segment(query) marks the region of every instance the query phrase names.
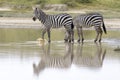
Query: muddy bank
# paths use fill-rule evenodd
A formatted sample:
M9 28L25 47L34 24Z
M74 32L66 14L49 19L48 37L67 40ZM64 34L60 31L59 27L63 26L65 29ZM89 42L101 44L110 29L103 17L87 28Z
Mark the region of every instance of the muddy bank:
M33 18L15 18L1 17L0 20L0 28L41 28L42 26L41 22L37 20L37 21L34 22L32 19ZM105 19L104 22L105 20L105 24L108 29L115 29L113 28L117 29L115 28L120 28L120 19Z

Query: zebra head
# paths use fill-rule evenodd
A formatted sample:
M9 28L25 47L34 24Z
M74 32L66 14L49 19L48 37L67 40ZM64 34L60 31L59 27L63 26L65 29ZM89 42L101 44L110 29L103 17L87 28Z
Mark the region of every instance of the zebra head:
M40 9L36 8L34 10L34 15L32 19L34 20L32 21L36 21L37 18L38 20L39 14L39 10Z
M41 9L37 8L35 8L34 11L33 21L36 21L34 20L39 19L39 21L45 22L44 21L46 20L47 16Z

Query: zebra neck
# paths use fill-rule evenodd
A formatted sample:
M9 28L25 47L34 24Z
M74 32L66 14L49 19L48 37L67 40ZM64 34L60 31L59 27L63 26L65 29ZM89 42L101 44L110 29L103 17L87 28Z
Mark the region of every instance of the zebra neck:
M42 21L40 22L44 24L46 20L47 16L44 12L41 12L39 18L39 20Z

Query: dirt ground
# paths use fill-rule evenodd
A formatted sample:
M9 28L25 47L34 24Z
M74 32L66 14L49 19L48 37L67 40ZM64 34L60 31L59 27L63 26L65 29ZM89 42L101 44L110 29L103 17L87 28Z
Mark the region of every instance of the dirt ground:
M38 21L38 20L34 22L32 19L33 18L17 18L5 17L1 17L0 20L0 28L40 28L42 26L40 21ZM105 19L104 21L106 26L108 29L115 28L120 28L120 19Z

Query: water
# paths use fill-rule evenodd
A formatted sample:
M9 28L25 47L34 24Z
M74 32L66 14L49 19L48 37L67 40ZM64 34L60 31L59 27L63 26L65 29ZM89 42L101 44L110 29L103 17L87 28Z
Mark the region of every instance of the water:
M37 29L0 29L0 80L64 80L114 80L120 80L120 75L119 77L120 71L120 51L114 51L115 48L120 47L120 40L119 33L120 35L120 30L109 30L107 35L103 34L102 44L98 43L96 45L93 41L95 36L95 32L93 31L85 31L85 40L84 44L78 44L75 40L75 44L64 43L63 41L64 35L64 30L53 30L51 37L52 37L52 41L51 44L45 44L44 46L40 46L39 42L37 40L40 36L40 34L41 30ZM60 34L60 36L56 36L56 33ZM77 40L77 35L74 39ZM47 39L47 34L45 38ZM75 36L76 34L76 32L75 31Z

